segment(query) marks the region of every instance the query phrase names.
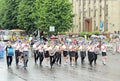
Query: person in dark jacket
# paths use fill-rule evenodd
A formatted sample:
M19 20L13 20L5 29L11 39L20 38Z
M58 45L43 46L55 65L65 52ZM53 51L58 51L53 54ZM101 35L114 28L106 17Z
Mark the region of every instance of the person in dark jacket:
M8 41L7 44L6 49L5 47L6 53L6 59L8 68L11 66L13 58L14 53L13 48L10 41Z

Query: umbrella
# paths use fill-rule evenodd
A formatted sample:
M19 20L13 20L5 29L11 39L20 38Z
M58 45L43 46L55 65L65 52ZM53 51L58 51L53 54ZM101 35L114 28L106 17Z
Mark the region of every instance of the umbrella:
M17 29L13 29L9 31L14 32L22 32L26 30Z
M94 35L91 35L92 38L98 37L99 36L92 34Z
M104 39L108 38L107 37L103 35L99 35L98 38Z
M50 39L55 40L59 39L58 38L58 37L53 35L53 36L50 37Z

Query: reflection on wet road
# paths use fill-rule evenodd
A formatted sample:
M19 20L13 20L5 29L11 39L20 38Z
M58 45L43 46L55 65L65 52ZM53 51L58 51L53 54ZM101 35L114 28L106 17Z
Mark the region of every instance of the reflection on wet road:
M4 59L0 59L0 81L120 81L120 58L119 60L120 54L116 54L116 55L109 54L107 64L106 66L102 65L101 58L100 54L96 66L90 67L88 64L87 58L86 57L85 64L83 65L80 64L80 58L78 61L78 65L73 67L68 64L69 65L59 65L55 64L53 68L51 70L50 68L43 65L42 67L36 64L35 66L33 59L34 58L30 58L28 66L26 70L25 70L22 68L16 68L14 60L12 66L10 69L7 69L6 64L5 57Z

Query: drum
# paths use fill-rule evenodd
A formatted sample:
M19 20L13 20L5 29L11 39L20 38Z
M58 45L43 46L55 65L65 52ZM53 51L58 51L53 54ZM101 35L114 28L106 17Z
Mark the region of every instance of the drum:
M8 57L9 56L13 56L14 54L14 49L12 48L7 48Z

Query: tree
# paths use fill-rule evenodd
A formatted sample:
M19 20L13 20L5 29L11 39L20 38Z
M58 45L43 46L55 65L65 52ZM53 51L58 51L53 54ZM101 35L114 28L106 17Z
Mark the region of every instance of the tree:
M48 33L50 25L55 27L55 32L63 32L67 31L72 27L73 23L73 19L74 15L72 13L72 4L68 1L70 0L0 0L0 26L5 28L6 29L11 29L18 28L23 29L27 31L27 33L30 33L38 29L42 30Z
M3 28L3 23L5 19L6 6L5 1L6 0L0 0L0 28Z
M34 2L36 1L32 0L21 0L20 5L19 3L18 13L17 20L18 18L18 23L17 23L20 28L26 30L27 33L29 34L33 32L35 29L36 31L36 28L34 22L35 21L33 17L34 7Z
M4 26L4 29L13 29L17 27L17 11L18 5L20 0L0 0L0 2L3 2L1 3L0 4L1 4L0 15L1 19L0 17L1 22L2 23L0 23L3 28Z
M73 19L74 15L72 13L72 4L67 0L36 0L36 23L39 28L40 29L41 29L47 32L49 31L49 27L52 26L56 27L55 28L55 32L63 32L67 31L72 27L73 23Z

